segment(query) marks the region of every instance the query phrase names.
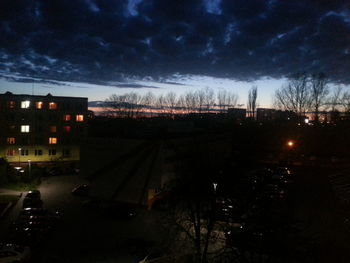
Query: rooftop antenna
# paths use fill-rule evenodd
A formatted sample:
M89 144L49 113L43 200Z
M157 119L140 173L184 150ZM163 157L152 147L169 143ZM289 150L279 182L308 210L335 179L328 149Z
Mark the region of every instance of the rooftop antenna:
M32 95L34 95L34 81L33 79L32 86Z

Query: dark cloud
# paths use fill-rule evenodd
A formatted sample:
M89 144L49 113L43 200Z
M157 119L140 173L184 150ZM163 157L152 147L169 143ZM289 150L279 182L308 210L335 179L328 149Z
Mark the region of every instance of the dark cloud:
M124 83L120 84L116 84L112 85L115 87L122 88L138 88L136 89L143 88L153 88L158 89L159 87L147 85L136 84L132 83Z
M172 74L196 74L231 78L241 80L251 80L263 77L283 77L297 71L319 72L324 71L335 81L350 83L350 74L347 70L350 66L350 10L348 1L312 0L308 1L300 0L215 0L149 0L145 1L125 0L29 0L25 2L18 0L2 0L0 4L0 71L19 74L25 77L35 77L55 80L78 81L103 84L113 81L122 81L129 76L145 77L149 76L156 80L161 80Z
M0 74L0 78L10 82L31 83L29 84L43 84L59 86L71 86L68 84L57 81L55 81L44 79L36 79L23 77L11 76Z

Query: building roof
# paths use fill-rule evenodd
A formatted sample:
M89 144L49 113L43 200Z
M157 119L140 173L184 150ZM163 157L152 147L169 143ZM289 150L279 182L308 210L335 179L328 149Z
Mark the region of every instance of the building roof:
M0 94L0 97L8 97L6 96L13 97L28 97L45 98L50 98L67 99L84 99L88 100L88 98L86 97L79 97L61 96L54 96L49 93L46 95L40 95L22 94L13 94L12 92L8 91L3 94Z

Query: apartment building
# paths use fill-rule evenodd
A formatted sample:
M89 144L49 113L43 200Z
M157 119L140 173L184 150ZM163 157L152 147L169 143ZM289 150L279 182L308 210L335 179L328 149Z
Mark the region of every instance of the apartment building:
M80 159L80 145L87 136L87 118L88 114L87 107L88 102L87 98L77 97L66 97L52 96L50 93L45 96L38 96L22 94L13 94L9 91L4 94L0 94L0 158L4 158L9 162L16 165L21 166L25 165L29 162L45 163L50 162L78 162Z

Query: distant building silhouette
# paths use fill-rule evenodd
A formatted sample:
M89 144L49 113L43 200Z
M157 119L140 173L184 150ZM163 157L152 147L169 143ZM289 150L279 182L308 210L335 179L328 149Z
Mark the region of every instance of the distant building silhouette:
M238 108L228 108L227 113L227 114L230 119L234 119L240 121L242 121L246 119L246 113L247 115L246 109Z
M268 108L258 108L257 111L257 121L261 122L278 121L291 121L295 120L295 121L299 119L296 113L295 113L291 111L285 111Z

